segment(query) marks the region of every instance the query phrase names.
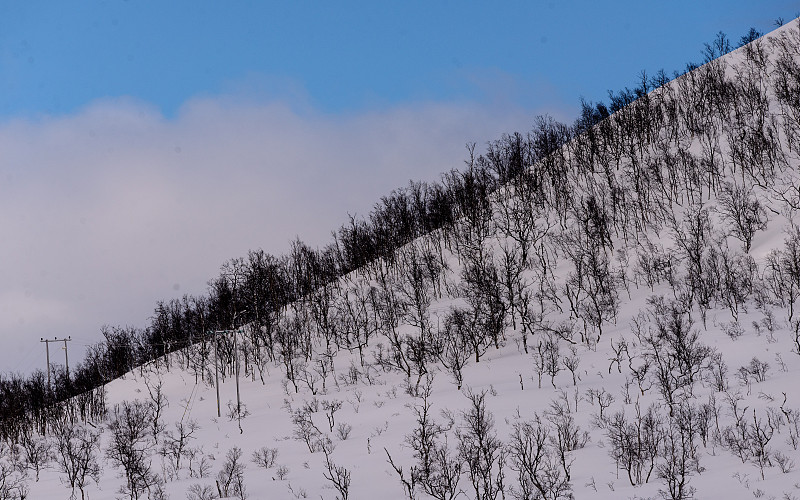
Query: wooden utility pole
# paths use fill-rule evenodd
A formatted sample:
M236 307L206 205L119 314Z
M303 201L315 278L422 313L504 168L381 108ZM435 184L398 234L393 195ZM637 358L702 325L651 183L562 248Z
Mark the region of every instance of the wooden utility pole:
M239 314L248 312L246 310L234 312L232 327L233 325L234 345L234 354L235 362L236 382L237 406L237 415L240 433L244 433L241 427L241 402L239 384L239 378L240 372L239 363L238 340L238 331L236 328L236 319Z
M241 403L239 383L239 366L238 345L237 330L219 330L214 332L215 344L215 382L217 386L217 399L218 417L221 417L219 391L219 381L218 374L219 370L218 365L218 334L228 334L233 333L234 337L234 368L236 380L237 412L241 413Z
M238 339L237 330L233 330L234 340L234 352L235 364L236 384L237 406L237 415L241 420L241 404L239 384L239 364L238 343Z
M220 403L219 384L219 374L218 343L218 332L216 331L214 332L215 350L215 383L217 403L218 417L221 417Z
M51 372L49 352L49 342L54 341L48 339L40 338L40 342L46 343L46 360L47 366L48 386L48 390L50 390L52 386L51 385Z
M69 369L68 357L68 353L67 342L71 340L71 336L66 337L68 338L62 339L64 343L65 357L65 363L67 380L70 380Z
M219 389L219 366L218 343L219 334L227 334L232 332L232 330L218 330L214 331L215 349L215 379L217 402L218 417L222 417L221 416ZM237 379L236 383L237 391L237 405L239 400L238 371L238 365L236 365L236 373ZM234 356L236 356L236 348L234 348Z

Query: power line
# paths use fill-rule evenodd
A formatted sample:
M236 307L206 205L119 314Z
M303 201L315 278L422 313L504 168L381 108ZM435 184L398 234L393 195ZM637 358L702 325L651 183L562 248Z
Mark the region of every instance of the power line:
M29 347L27 353L23 357L19 358L14 368L14 371L18 371L23 368L27 371L29 370L34 361L30 358L38 349L34 347Z

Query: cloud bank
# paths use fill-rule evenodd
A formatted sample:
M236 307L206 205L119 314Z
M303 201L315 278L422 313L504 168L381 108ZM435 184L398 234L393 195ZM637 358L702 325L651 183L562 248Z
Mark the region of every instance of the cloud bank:
M0 373L44 368L44 349L38 338L73 336L70 359L82 358L81 346L97 340L103 324L144 326L157 300L202 293L223 262L257 248L282 254L296 236L316 247L329 241L330 232L346 221L347 213L366 214L378 198L412 179L433 181L444 171L462 166L467 141L482 144L507 132L529 128L533 115L480 105L427 103L348 115L327 115L277 102L252 102L223 96L193 99L185 104L176 118L168 120L145 103L124 99L99 100L75 115L10 121L0 125L0 227L3 235L0 250L0 326L4 349L0 350Z

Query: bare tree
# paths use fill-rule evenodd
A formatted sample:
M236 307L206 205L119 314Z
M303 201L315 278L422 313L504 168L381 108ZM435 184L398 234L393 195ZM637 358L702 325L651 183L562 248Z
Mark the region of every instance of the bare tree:
M322 475L330 482L338 493L337 500L347 500L349 497L349 491L351 480L351 472L343 466L336 465L330 458L331 452L332 450L328 447L323 448L325 459L325 470Z
M604 411L611 406L614 401L614 396L603 388L596 390L591 388L586 390L586 396L592 406L596 400L600 409L595 418L595 422L598 427L603 428L608 424L607 415L604 415Z
M783 308L787 307L789 311L789 321L792 322L797 301L800 296L800 228L793 227L785 241L784 250L773 249L767 257L765 277L769 289Z
M442 269L436 266L428 266L425 259L426 249L421 248L421 243L414 243L404 248L399 254L398 261L398 270L399 278L396 283L396 296L400 299L398 303L404 319L409 324L416 330L417 334L406 338L407 352L406 358L417 374L418 384L427 372L427 362L434 358L433 347L433 327L430 316L430 308L435 292L435 284Z
M128 495L131 500L136 500L146 492L149 496L152 487L158 484L160 478L151 471L150 451L154 443L149 432L152 421L152 408L147 404L136 400L132 402L123 401L122 405L115 406L108 428L111 432L111 439L106 452L107 458L114 464L123 469L123 476L127 483L120 488L120 493Z
M337 329L342 346L350 350L358 350L362 368L365 364L364 351L371 339L378 332L378 324L375 312L371 309L370 290L365 284L360 283L342 291L336 305L338 309L336 316L338 320Z
M725 183L719 198L719 204L721 208L723 217L730 225L730 233L742 242L745 253L749 253L755 231L765 230L768 222L765 208L753 194L752 188L731 183Z
M502 443L496 436L493 416L487 411L485 403L486 391L475 393L468 389L467 396L470 400L471 405L468 410L462 413L463 423L457 434L459 442L459 453L466 466L477 500L494 500L505 491L505 469L506 451Z
M271 448L264 446L253 452L251 459L251 461L259 467L266 469L272 468L275 464L278 454L278 448Z
M701 343L699 332L693 328L690 318L683 305L673 301L668 301L661 297L654 297L648 300L650 307L633 321L633 330L644 349L644 356L652 362L654 379L666 403L672 408L680 396L692 396L693 386L698 380L707 360L712 353L712 349Z
M66 481L72 489L71 498L76 498L76 487L81 491L81 499L85 499L85 488L90 480L99 481L101 469L97 460L99 451L100 433L93 431L81 425L62 421L55 424L53 430L56 440L56 447L57 451L56 460L60 469L66 475Z
M218 498L216 493L211 485L203 485L196 483L190 485L187 491L187 500L213 500Z
M448 446L447 441L447 432L449 428L436 423L431 414L431 407L432 377L429 377L420 395L420 404L413 407L417 425L412 433L406 437L406 441L414 451L414 455L417 460L417 465L411 468L411 473L427 494L439 500L450 500L456 497L461 492L458 488L462 467L461 457L454 456Z
M193 435L199 428L198 424L192 420L186 422L181 421L175 423L175 432L170 431L166 431L161 448L161 453L169 462L175 477L178 478L182 465L182 460L188 453L190 440L194 439Z
M543 341L540 342L540 359L543 363L544 372L550 376L551 380L551 385L556 389L555 378L562 368L560 353L560 345L557 337L550 332L546 332Z
M403 487L405 495L408 500L415 500L417 497L417 481L418 477L414 472L414 467L412 466L412 472L407 476L402 466L397 465L386 447L383 448L387 456L387 460L399 477L401 484Z
M550 438L552 445L563 471L567 482L571 479L570 473L572 462L570 453L579 448L583 448L588 440L588 432L581 433L580 429L575 422L566 392L561 391L560 397L552 401L549 408L544 414L545 418L552 424Z
M484 256L479 258L477 254L469 257L462 271L463 288L466 299L471 308L475 333L472 335L476 359L478 363L481 353L478 347L485 348L482 344L490 342L499 350L501 340L506 324L507 309L503 299L502 282L499 271L492 258L488 249Z
M163 421L163 412L170 405L163 390L163 380L159 377L153 385L146 377L145 382L150 398L151 415L152 419L151 431L154 441L158 442L159 437L166 427L166 425Z
M371 295L373 309L377 316L379 329L388 341L387 356L380 354L378 359L379 365L401 370L407 377L411 376L412 368L406 354L407 346L407 335L401 333L398 329L403 316L401 298L397 290L399 285L390 273L381 273L378 278L378 286Z
M236 496L241 500L246 500L246 489L244 483L244 470L246 467L242 459L242 450L235 446L226 453L226 460L217 475L216 482L220 497Z
M22 437L20 444L24 450L25 456L25 467L35 472L35 480L39 482L40 471L44 468L50 467L54 458L52 442L45 437L33 435L32 433L25 433Z
M636 415L629 421L622 410L612 415L605 424L606 434L611 444L610 453L618 468L625 470L632 486L648 482L656 465L656 461L659 455L663 431L663 424L660 416L652 404L643 415L637 401L635 406Z
M773 436L778 429L778 425L773 421L769 419L765 421L763 418L759 419L755 409L753 409L753 424L750 428L749 436L749 440L751 452L751 461L759 468L762 480L765 478L764 469L768 466L772 466L772 461L774 457L773 451L768 446Z
M689 483L689 479L699 468L690 414L682 410L670 417L669 423L665 427L663 454L665 461L657 466L657 476L664 481L667 489L658 491L663 498L673 500L687 500L693 498L695 490Z
M696 302L700 309L704 324L707 312L716 289L713 282L709 282L707 278L715 278L714 274L706 272L706 265L709 261L703 259L707 255L706 250L710 245L712 237L712 225L709 214L709 210L701 205L697 206L690 206L684 214L683 222L679 223L673 219L670 223L673 237L686 263L687 269L687 277L692 299Z
M470 328L469 319L465 310L452 308L445 317L443 327L437 331L434 340L436 356L452 376L459 391L463 383L462 370L470 357L470 346L468 340L472 334L466 330Z
M575 346L569 345L569 354L562 357L562 362L565 368L569 370L572 376L573 386L577 386L577 373L580 361L580 357Z
M511 496L519 500L530 500L539 498L543 500L568 500L573 498L571 491L572 487L556 451L552 447L549 437L551 429L538 415L534 415L534 419L530 421L519 421L514 423L514 428L508 450L510 468L517 473L517 486L510 489Z
M24 471L16 464L15 464L6 444L0 441L0 498L11 500L23 500L27 497L28 491L28 486Z
M313 453L320 450L320 442L323 437L323 433L315 424L312 417L312 410L308 407L295 409L292 413L292 419L295 426L294 435L296 439L303 441L306 445L310 453Z
M324 410L328 421L330 431L333 432L335 425L335 413L341 409L343 402L339 400L322 401L322 405Z

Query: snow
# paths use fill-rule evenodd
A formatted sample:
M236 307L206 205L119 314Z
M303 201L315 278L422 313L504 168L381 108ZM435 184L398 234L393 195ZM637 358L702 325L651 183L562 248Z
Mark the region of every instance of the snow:
M239 421L227 416L236 405L235 379L228 374L220 382L222 417L217 417L216 389L182 366L180 352L163 359L136 369L107 386L109 409L125 401L150 401L147 387L161 382L169 404L163 419L172 432L176 423L195 421L200 426L188 445L208 457L212 464L205 478L185 466L171 478L156 444L152 444L152 469L166 480L165 490L172 499L185 498L194 483L216 489L214 479L230 449L240 447L246 462L245 482L248 499L336 498L337 493L325 476L325 454L321 451L311 452L296 436L297 427L292 420L292 411L309 407L313 424L336 445L329 458L351 472L350 498L404 498L400 478L389 463L387 453L407 472L415 462L407 438L415 428L414 407L421 405L421 397L414 397L416 380L375 365L373 355L382 339L379 335L370 343L363 367L358 352L339 351L335 358L335 372L311 386L301 383L298 393L287 381L281 365L268 363L263 384L256 370L240 374L240 397L249 414ZM567 405L581 432L589 432L586 445L571 452L573 495L580 499L657 498L666 485L654 474L647 483L632 487L625 472L611 459L608 433L597 425L599 407L588 392L605 390L615 398L605 415L620 411L632 418L637 404L644 412L652 403L666 419L666 407L655 386L643 393L632 376L625 356L617 366L614 351L624 341L635 364L643 349L633 331L634 322L652 296L672 297L673 289L663 282L651 290L642 282L620 289L621 307L615 322L604 326L602 337L595 343L574 343L580 360L575 385L568 370L561 369L552 383L545 373L540 388L533 355L523 353L519 331L508 326L501 349L490 347L479 363L471 359L463 370L463 386L460 391L442 365L431 366L431 415L441 425L454 425L447 434L449 447L454 450L470 401L466 394L486 391L486 406L493 417L498 439L509 442L515 422L545 415L555 400ZM700 342L720 352L728 368L729 395L738 394L748 422L780 414L780 408L800 410L800 359L787 322L787 311L773 306L774 326L765 322L765 314L751 303L737 317L744 334L733 339L723 331L736 319L720 303L710 309L704 326L697 308L692 311L692 329L700 331ZM698 442L699 468L688 478L697 498L800 498L800 477L796 467L786 472L774 465L761 471L752 461L744 462L711 439L706 446ZM782 247L790 221L776 209L766 230L757 233L750 253L761 267L770 250ZM691 401L698 405L715 401L719 408L720 428L731 425L734 418L725 396L706 379L696 384ZM57 469L44 469L38 482L30 482L30 498L66 498L70 494ZM101 481L86 488L89 499L116 498L123 483L119 470L103 457ZM768 445L773 452L781 452L796 464L800 462L800 452L791 445L789 425L781 425ZM769 364L765 381L740 382L736 374L740 367L748 365L754 357ZM445 295L430 306L433 325L464 299ZM276 464L267 470L250 462L251 454L263 447L278 449ZM352 427L344 440L329 425L324 403L342 403L334 415L335 424ZM675 243L666 231L651 235L652 242L676 253ZM572 267L562 255L554 274L557 283L563 283ZM449 254L447 280L458 280L460 265L455 255ZM567 309L547 315L553 323L570 320ZM631 264L613 263L632 278L635 253L628 254ZM466 473L459 484L466 497L474 498ZM731 66L742 60L741 49L725 57ZM773 38L796 28L793 22L768 36ZM109 432L103 431L101 450L108 448ZM507 484L514 484L514 472L506 466ZM569 344L561 341L561 354L568 353ZM356 284L361 278L356 274L346 279ZM730 238L730 248L736 248L739 242ZM712 213L716 226L723 222Z

